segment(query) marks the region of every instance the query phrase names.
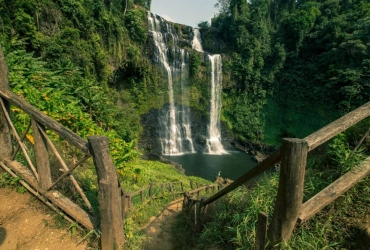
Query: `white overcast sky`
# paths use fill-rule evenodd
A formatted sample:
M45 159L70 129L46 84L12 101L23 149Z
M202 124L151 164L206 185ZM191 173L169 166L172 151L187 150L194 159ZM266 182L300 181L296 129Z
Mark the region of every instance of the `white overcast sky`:
M218 11L214 6L217 0L152 0L151 5L151 12L159 15L166 19L166 20L195 27L201 21L206 21L210 22L211 19Z

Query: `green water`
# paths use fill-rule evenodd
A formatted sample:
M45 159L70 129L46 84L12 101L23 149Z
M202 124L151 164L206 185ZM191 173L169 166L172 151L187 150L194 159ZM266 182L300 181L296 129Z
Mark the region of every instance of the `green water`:
M165 156L169 159L178 163L182 165L185 170L185 174L191 176L198 176L211 181L215 180L217 176L219 171L221 171L221 176L224 178L228 178L234 180L236 179L245 173L250 169L258 163L253 161L251 155L241 152L229 152L229 154L219 155L214 155L199 153L180 155L182 156Z

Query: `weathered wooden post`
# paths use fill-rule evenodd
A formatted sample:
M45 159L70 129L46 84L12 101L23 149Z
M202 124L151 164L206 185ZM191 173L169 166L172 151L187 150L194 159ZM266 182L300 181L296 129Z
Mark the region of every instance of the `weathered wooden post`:
M152 195L153 197L152 192L153 185L154 184L150 183L149 192L148 190L149 196L149 198L152 199Z
M1 144L0 151L0 158L11 158L12 152L13 152L11 140L10 129L3 110L0 106L0 146ZM1 44L0 47L0 91L5 91L9 90L8 69L2 49ZM9 112L9 105L8 103L4 98L3 101Z
M175 199L175 195L173 189L173 184L171 183L169 183L169 187L171 194L172 192L173 198L174 199Z
M121 195L122 213L122 216L125 217L129 210L129 196L126 192L122 192L124 193Z
M272 221L268 230L269 248L281 242L287 242L291 236L293 230L297 221L302 206L304 179L305 171L308 149L308 145L306 141L301 139L294 139L288 138L282 140L282 152L280 172L279 185L277 197L275 204Z
M101 250L113 250L116 245L116 249L122 249L124 244L123 223L121 208L121 198L117 184L117 174L109 152L109 141L107 137L103 136L89 136L88 140L90 144L90 149L94 162L98 177L99 193L100 222L101 236Z
M144 191L142 190L140 192L141 202L143 205L144 201Z
M267 232L267 228L268 218L267 214L263 212L259 212L258 217L256 237L255 244L255 250L265 250L266 240Z
M43 137L39 130L40 129L36 121L32 119L31 121L34 140L34 146L36 157L36 161L37 169L39 177L39 185L42 189L46 190L50 187L52 183L50 166L47 143L46 138Z

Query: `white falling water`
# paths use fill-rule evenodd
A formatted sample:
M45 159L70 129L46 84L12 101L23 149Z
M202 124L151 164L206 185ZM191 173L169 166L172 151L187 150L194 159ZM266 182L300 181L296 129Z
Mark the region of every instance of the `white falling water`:
M194 152L190 126L189 112L189 108L184 105L187 99L186 90L188 77L186 72L189 72L188 63L189 57L186 51L177 47L178 37L172 30L171 26L160 17L148 12L149 31L152 35L155 47L154 56L155 62L162 68L165 73L168 84L169 106L163 109L163 116L160 117L159 126L160 124L159 132L163 155L177 155ZM174 92L176 87L180 89L181 93L181 101L182 105L178 108L176 108L174 100ZM172 46L169 46L169 41Z
M195 50L199 52L203 52L203 50L201 42L201 36L200 32L198 28L194 28L193 31L194 35L191 45L192 43L192 48Z
M221 140L220 118L221 102L222 80L222 60L220 55L208 55L208 58L211 64L210 76L211 86L211 91L210 114L210 121L208 129L207 149L207 153L212 154L228 154L226 150L223 147Z

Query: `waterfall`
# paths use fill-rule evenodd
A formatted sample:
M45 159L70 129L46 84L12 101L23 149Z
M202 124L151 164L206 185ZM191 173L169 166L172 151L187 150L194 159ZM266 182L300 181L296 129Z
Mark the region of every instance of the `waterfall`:
M207 55L211 65L210 74L211 91L210 112L210 120L208 130L207 149L207 153L212 154L227 154L221 143L220 115L221 107L221 102L222 80L222 59L220 55Z
M177 46L179 38L176 33L172 30L172 26L166 22L160 17L148 12L149 31L152 35L154 43L154 61L159 68L164 72L168 86L168 97L169 105L163 108L162 114L159 118L159 133L162 150L162 155L177 155L194 152L194 148L192 139L189 114L188 99L188 91L189 53ZM176 97L176 106L175 104Z
M193 40L191 44L192 44L192 48L197 51L199 52L203 52L203 50L201 42L201 36L200 32L198 28L194 28L193 31L194 35Z

